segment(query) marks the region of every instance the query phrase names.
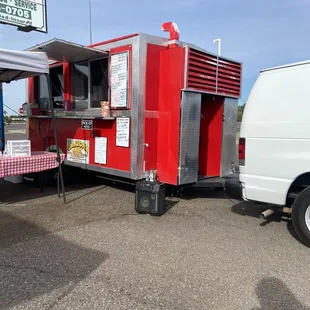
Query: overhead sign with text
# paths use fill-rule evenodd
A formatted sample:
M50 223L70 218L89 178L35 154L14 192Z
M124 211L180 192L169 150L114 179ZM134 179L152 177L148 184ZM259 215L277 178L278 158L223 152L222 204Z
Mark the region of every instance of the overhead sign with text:
M8 24L16 26L20 28L30 27L29 26L33 27L33 30L46 33L47 32L46 13L46 0L0 0L0 23Z

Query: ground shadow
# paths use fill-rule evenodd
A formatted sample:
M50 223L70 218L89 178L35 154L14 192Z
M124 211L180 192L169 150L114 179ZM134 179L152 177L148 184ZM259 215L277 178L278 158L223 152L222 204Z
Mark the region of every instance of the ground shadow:
M168 212L169 211L179 203L179 199L177 198L169 197L167 198L166 196L165 203L165 212Z
M251 309L254 310L274 310L278 309L289 310L310 310L310 309L302 304L292 293L289 289L282 281L278 279L273 277L268 277L270 278L265 278L259 282L257 286L255 291L257 296L260 303L260 307Z
M118 190L125 191L131 193L135 193L135 184L130 184L114 181L106 179L100 178L96 178L98 179L94 181L96 185L103 185L111 187Z
M175 187L173 188L168 188L167 192L169 196L173 197L177 197L183 200L191 200L199 198L218 199L224 199L228 198L224 190L213 188L202 188L180 187Z
M85 187L78 189L73 190L75 191L70 191L70 193L67 193L66 197L67 199L67 203L71 203L76 201L87 196L89 196L93 194L106 188L106 186L102 186L99 188L95 188L95 189L84 194L82 194L76 193L87 188L90 188L83 186ZM77 194L77 197L71 199L72 194Z
M15 184L7 182L0 185L1 190L0 193L0 204L5 205L18 204L18 203L36 199L48 197L57 195L57 186L48 186L44 187L44 191L42 193L39 188L22 184ZM65 187L66 195L69 199L72 194L75 194L81 190L82 190L94 187L93 184L82 183L80 184L70 184ZM72 200L68 199L68 202L71 202L77 199L85 196L86 194Z
M231 207L231 211L236 214L244 216L248 216L257 218L259 219L260 214L271 206L259 204L247 202L238 202ZM286 222L287 224L287 229L288 231L295 240L304 245L304 244L297 234L288 215L280 212L278 212L265 219L266 220L261 219L260 226L265 226L273 222Z
M61 292L62 296L57 296L56 299L62 298L72 290L80 281L88 276L104 262L108 257L107 253L91 250L72 243L52 234L38 226L5 212L0 211L0 277L1 281L0 294L0 309L6 309L25 302L42 295L56 290L62 288ZM49 308L55 305L55 299L48 304L45 304L42 308Z
M261 204L249 202L238 202L232 206L231 209L232 212L239 215L248 216L252 217L259 218L261 213L268 209L273 207L263 204ZM287 217L285 217L283 213L278 212L273 214L266 219L264 221L262 218L260 226L265 226L272 222L278 222L287 221Z
M51 177L52 173L47 172L42 172L48 174L44 177L46 180L46 184L43 188L43 192L41 192L41 187L39 183L35 181L31 183L30 182L23 184L16 184L5 181L1 178L0 185L1 190L0 193L0 203L8 205L11 204L15 204L24 201L46 197L50 196L57 195L57 180ZM64 166L64 176L65 188L66 196L68 196L69 203L85 196L83 195L70 201L70 195L75 194L81 190L90 188L94 187L98 185L98 181L94 174L94 173L81 169L76 168L74 167ZM55 172L57 169L52 170Z
M236 201L234 205L231 207L231 211L236 214L246 216L254 217L259 218L259 215L269 207L265 205L264 205L246 202Z
M16 204L16 203L28 200L33 199L51 196L57 194L57 187L53 187L49 186L44 188L44 192L42 193L41 194L40 188L27 186L23 184L16 184L8 182L5 182L0 185L1 190L0 193L0 203L5 204Z

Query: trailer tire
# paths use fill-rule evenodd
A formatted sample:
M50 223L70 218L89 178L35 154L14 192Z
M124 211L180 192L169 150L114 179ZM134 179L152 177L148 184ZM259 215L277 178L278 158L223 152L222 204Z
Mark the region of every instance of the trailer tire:
M301 192L295 200L292 208L292 212L291 216L293 225L296 232L299 237L304 244L308 247L310 247L310 189L308 186L308 188Z

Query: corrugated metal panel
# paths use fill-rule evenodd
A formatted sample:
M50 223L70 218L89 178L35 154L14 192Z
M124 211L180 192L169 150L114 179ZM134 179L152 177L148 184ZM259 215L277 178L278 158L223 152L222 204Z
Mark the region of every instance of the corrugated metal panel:
M240 98L241 93L241 77L242 65L239 63L224 59L224 58L209 54L189 48L188 58L187 81L186 88L206 92Z

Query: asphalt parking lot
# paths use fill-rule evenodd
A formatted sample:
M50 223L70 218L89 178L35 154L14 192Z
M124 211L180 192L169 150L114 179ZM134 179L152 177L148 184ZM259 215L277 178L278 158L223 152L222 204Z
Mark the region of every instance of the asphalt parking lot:
M5 125L5 134L6 140L14 140L25 139L26 135L26 123L12 123L8 125Z
M55 193L55 188L46 188L43 194L36 188L30 188L23 185L2 184L0 214L0 309L308 309L310 288L308 265L310 261L309 250L297 240L290 223L283 219L276 218L268 223L262 222L257 218L260 208L247 204L236 204L225 198L224 193L212 191L185 193L186 197L174 198L167 202L173 207L161 218L135 214L134 208L134 193L132 188L112 187L108 184L86 184L67 186L68 202L65 207Z
M180 196L167 199L168 212L160 218L137 214L134 210L135 197L133 188L106 183L101 180L84 180L83 184L71 184L66 186L68 204L63 205L52 186L45 189L43 194L36 188L6 183L0 185L0 309L182 309L242 309L261 310L284 309L310 309L310 290L308 265L310 261L309 249L300 243L288 219L275 216L265 223L258 218L259 213L266 208L253 204L235 202L226 198L225 193L212 190L180 192Z

